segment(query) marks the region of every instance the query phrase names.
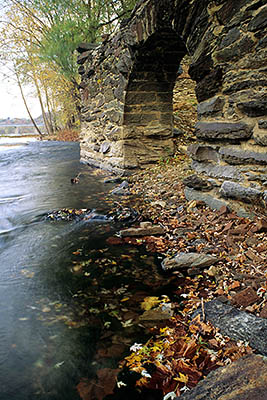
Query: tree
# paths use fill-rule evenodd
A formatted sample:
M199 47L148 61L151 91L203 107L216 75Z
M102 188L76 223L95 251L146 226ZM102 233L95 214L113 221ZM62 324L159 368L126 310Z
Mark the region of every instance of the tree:
M115 30L121 19L128 16L137 0L5 0L6 8L5 12L6 18L2 32L2 48L8 49L4 54L16 61L16 73L20 78L21 88L24 83L33 85L40 103L46 127L49 133L63 123L69 126L79 124L79 112L80 108L79 91L80 78L78 71L76 49L81 42L89 42L94 43L100 41L102 33L110 33Z

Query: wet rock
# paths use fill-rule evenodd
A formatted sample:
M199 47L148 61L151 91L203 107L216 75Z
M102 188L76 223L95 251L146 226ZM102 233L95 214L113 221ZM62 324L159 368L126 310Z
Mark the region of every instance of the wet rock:
M235 340L239 340L248 341L251 347L253 348L263 355L267 356L267 320L239 310L231 305L224 304L217 300L213 300L204 304L204 308L206 317L215 327L219 328L222 334L226 335ZM198 314L202 315L202 310L198 310L193 314L193 318Z
M145 311L139 318L140 321L155 321L166 320L172 317L173 313L173 312L171 309L171 307L157 307L157 308Z
M224 181L221 187L220 192L221 195L226 198L231 198L243 201L249 203L257 203L261 200L262 196L262 192L256 189L250 188L245 187L237 183L229 181Z
M267 376L267 361L261 355L248 355L248 356L241 358L229 365L220 368L210 373L207 378L202 381L193 389L179 397L176 397L177 400L224 400L228 399L235 400L262 400L266 398Z
M152 225L152 223L148 222L141 222L140 227L134 228L136 227L133 227L126 229L120 231L120 235L123 237L131 236L144 236L159 235L164 234L164 229L159 225Z
M122 183L122 178L120 177L115 177L113 178L106 178L104 181L104 183Z
M177 254L174 258L165 258L162 263L162 266L163 270L169 270L200 268L205 268L210 266L214 264L220 260L217 257L205 254L195 253L184 253L182 252Z
M130 193L128 189L129 187L129 183L127 181L123 181L119 186L112 190L111 194L118 195L129 195Z
M213 140L226 140L230 141L237 140L242 140L250 138L252 134L252 127L247 124L243 122L232 123L224 122L198 122L196 125L195 135L196 133L197 138L202 139Z
M204 191L208 191L212 189L213 187L213 185L209 182L201 178L197 175L190 175L183 180L184 185L194 189Z
M203 201L206 204L212 209L220 210L223 206L228 207L228 205L225 201L218 199L214 196L189 188L186 187L184 190L185 196L188 201L195 200L199 201Z

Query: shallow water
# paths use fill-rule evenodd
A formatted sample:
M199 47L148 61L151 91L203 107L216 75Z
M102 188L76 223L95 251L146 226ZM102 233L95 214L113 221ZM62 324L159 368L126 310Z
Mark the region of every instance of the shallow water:
M107 246L106 239L120 228L107 220L97 220L74 222L58 221L52 222L45 219L44 215L50 211L62 208L86 208L95 209L99 215L105 215L111 206L106 196L112 185L103 183L105 175L98 170L91 169L79 162L79 147L78 143L36 142L26 146L0 151L0 382L0 400L71 400L80 399L76 386L84 378L92 379L101 368L116 368L117 362L134 338L144 334L134 322L140 302L147 292L157 292L162 282L153 258L145 254L143 250L124 246ZM74 186L69 181L80 172L80 183Z

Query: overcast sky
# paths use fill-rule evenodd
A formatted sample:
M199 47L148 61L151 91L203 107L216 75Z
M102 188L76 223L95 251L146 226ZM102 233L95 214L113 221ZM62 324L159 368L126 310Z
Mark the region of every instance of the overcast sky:
M16 117L21 118L29 118L18 88L15 83L6 83L3 77L0 74L0 119L11 117L12 118ZM25 91L27 98L28 105L32 114L34 118L38 117L41 113L40 107L37 100L33 98L31 94L29 89L25 89Z

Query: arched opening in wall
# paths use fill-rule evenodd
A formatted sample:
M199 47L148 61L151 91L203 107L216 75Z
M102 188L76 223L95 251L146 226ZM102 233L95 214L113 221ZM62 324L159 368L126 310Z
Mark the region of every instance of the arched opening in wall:
M173 130L173 90L178 74L180 62L187 52L184 43L174 31L169 31L157 32L149 37L146 42L133 49L133 55L134 63L126 92L123 127L124 135L124 150L125 168L129 168L144 167L157 161L163 158L168 157L174 153Z
M190 76L188 72L191 61L191 57L187 54L182 60L180 65L178 77L177 77L173 91L173 101L174 123L174 128L173 132L175 145L178 150L182 146L186 146L190 143L196 141L195 131L195 127L197 120L197 106L198 102L195 91L196 83Z

